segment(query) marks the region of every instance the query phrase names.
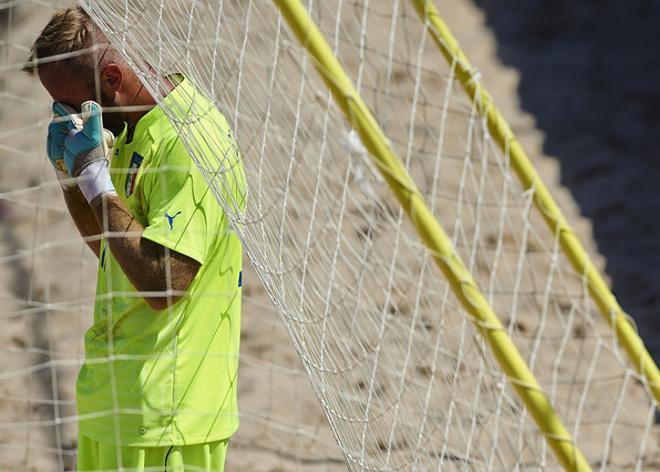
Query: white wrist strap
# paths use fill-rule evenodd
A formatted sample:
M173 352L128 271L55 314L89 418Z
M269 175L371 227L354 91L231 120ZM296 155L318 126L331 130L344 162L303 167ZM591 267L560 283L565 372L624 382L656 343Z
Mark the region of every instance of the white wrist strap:
M107 160L99 160L91 163L82 170L78 178L78 185L87 202L90 203L97 197L102 194L112 194L116 195L116 191L110 177Z

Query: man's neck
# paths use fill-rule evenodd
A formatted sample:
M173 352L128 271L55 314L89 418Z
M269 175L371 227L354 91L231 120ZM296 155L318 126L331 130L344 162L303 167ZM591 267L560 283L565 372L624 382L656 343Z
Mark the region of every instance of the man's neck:
M156 101L150 93L142 86L136 95L134 103L139 109L135 111L129 111L124 113L124 118L127 124L127 131L126 142L129 143L132 141L135 129L139 120L157 105ZM165 76L160 82L161 92L164 96L169 94L175 87L176 82Z
M152 109L157 103L153 96L149 93L147 89L142 85L138 91L134 100L132 103L140 109L133 111L125 112L124 116L130 130L136 126L138 121ZM176 87L175 83L167 77L163 77L159 84L160 88L159 92L166 96Z

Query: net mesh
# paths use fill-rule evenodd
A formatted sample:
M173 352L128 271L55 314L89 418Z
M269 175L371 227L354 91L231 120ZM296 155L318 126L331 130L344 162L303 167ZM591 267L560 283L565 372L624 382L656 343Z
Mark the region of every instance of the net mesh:
M259 459L276 451L282 463L322 469L342 466L332 434L347 465L355 470L466 469L486 470L560 469L543 439L402 212L357 137L340 114L304 50L290 34L272 2L264 0L83 1L83 5L159 101L163 76L183 72L232 122L248 176L247 209L224 197L228 171L203 158L217 143L191 132L191 124L176 120L176 110L165 109L243 241L253 269L275 307L305 371L289 353L273 349L284 340L273 335L264 293L246 294L246 327L241 358L242 425L236 440L242 459L234 465L261 467ZM446 65L407 1L329 0L306 4L453 243L592 466L611 469L648 468L659 462L658 428L653 421L657 406L642 379L630 368L621 349L589 297L584 280L575 274L532 204L532 194L518 185L506 155L498 150L483 121L455 79L453 65ZM96 263L73 232L41 148L31 142L48 124L47 101L17 72L35 31L13 29L21 15L41 14L45 23L53 7L69 5L16 2L0 5L0 19L8 25L2 45L5 76L0 83L0 148L10 176L0 194L4 243L0 263L16 279L3 284L2 315L7 327L1 367L0 433L10 438L2 445L27 465L35 449L45 450L63 466L73 456L75 421L72 380L82 360L80 343L94 295L90 283ZM320 403L332 433L322 421L305 379ZM65 284L61 279L61 267L73 268Z
M20 71L35 37L57 9L74 6L70 1L0 2L0 161L4 162L0 175L0 373L0 471L75 471L78 418L75 405L75 380L84 358L83 338L92 321L97 260L82 241L69 215L45 152L47 127L50 120L50 98L36 79L31 79ZM284 328L251 267L245 267L239 391L242 427L233 437L227 461L227 470L345 470L343 459Z

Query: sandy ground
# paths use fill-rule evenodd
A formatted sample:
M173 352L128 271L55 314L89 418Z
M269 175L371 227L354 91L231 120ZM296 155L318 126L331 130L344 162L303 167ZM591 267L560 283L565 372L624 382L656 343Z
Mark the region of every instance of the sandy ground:
M95 259L79 240L66 211L43 150L50 102L38 83L13 70L2 70L0 77L0 159L3 163L0 179L0 315L2 319L0 377L0 470L71 470L75 453L75 426L74 383L82 352L82 335L90 321L90 307L93 302ZM285 330L252 268L246 269L241 361L240 399L242 411L242 426L232 442L227 470L303 471L345 470L344 460ZM596 255L590 222L580 218L580 211L568 191L560 185L560 164L537 124L536 107L522 107L519 95L520 76L516 69L503 66L498 56L500 31L490 32L484 12L468 2L454 0L443 3L443 13L503 112L588 249ZM0 34L10 45L3 44L1 65L16 63L26 56L26 47L52 11L48 8L28 3L10 10L0 10ZM651 469L660 465L657 449L652 448L646 463ZM641 326L648 339L654 339L653 328L653 324ZM602 443L586 444L596 456ZM596 257L598 264L604 268L606 260ZM643 278L648 274L641 270L634 275ZM652 433L651 441L659 442L657 434Z

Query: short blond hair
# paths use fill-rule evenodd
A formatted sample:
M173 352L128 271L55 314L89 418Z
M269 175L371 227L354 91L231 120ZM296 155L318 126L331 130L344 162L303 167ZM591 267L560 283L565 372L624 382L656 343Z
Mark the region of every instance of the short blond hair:
M104 34L93 22L85 11L79 7L61 9L55 13L43 29L31 47L31 55L22 70L33 76L38 69L41 59L63 55L62 59L53 61L58 65L64 65L74 72L90 77L100 65L93 59L101 53L105 58L107 51L88 50L96 44L107 41ZM65 56L78 51L85 51L78 54L74 54L69 57Z

